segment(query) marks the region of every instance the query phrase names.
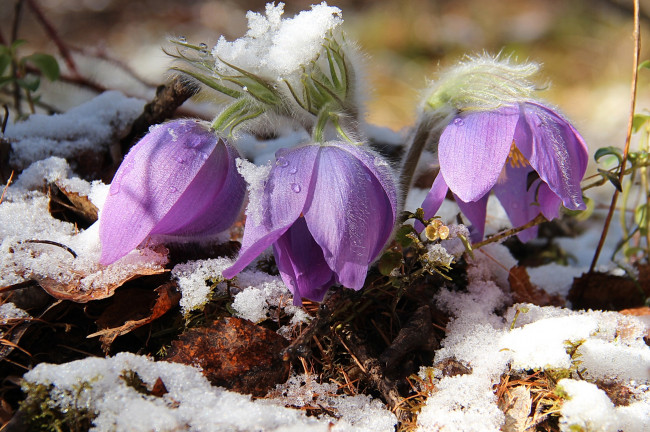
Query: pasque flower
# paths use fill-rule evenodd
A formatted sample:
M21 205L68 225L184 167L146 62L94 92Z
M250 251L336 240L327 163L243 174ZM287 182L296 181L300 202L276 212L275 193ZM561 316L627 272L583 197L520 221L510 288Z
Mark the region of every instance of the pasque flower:
M284 281L294 295L294 304L300 305L302 297L316 301L322 300L328 288L335 283L357 290L363 287L369 265L377 258L391 235L396 217L397 205L395 182L391 169L383 159L361 146L340 142L330 142L323 144L312 144L276 152L276 160L258 197L252 196L248 211L241 251L236 263L222 273L225 278L232 278L272 244L278 269Z
M541 213L549 220L558 216L560 204L571 210L585 209L580 186L588 161L588 152L584 140L572 125L553 109L529 97L533 87L526 78L538 68L530 65L516 65L488 58L478 58L471 62L462 64L458 71L460 78L451 73L447 77L447 81L453 77L453 85L443 81L441 90L435 91L429 100L431 111L442 113L446 105L451 105L453 114L442 116L445 120L438 144L439 173L422 205L427 217L433 217L450 189L461 210L473 225L473 240L479 240L483 237L488 196L493 190L514 226L520 226L530 221ZM521 241L527 241L537 235L537 226L518 233ZM491 79L496 83L490 88Z
M168 235L184 238L205 238L223 231L230 227L239 213L245 194L245 182L236 169L235 160L239 155L236 149L218 136L203 122L192 120L177 120L156 126L130 150L117 171L111 184L109 194L100 215L99 226L101 245L101 263L110 264L127 254L151 235Z

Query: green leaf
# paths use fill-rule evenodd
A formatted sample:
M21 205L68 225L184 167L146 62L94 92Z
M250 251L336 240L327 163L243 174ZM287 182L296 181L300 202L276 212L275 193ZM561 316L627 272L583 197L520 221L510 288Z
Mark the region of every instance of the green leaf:
M14 53L15 53L17 48L22 45L26 43L27 43L27 41L23 39L16 39L11 45L9 49Z
M650 60L646 60L639 64L638 69L638 70L645 69L650 69Z
M629 259L631 257L636 255L640 253L645 253L645 249L641 247L629 247L624 250L624 253L625 257Z
M598 169L598 172L605 178L610 181L619 192L622 192L622 188L621 184L617 175L609 171Z
M175 67L172 67L171 69L188 75L209 87L219 92L228 96L236 99L241 97L242 93L236 90L227 87L219 83L215 80L205 75L196 72Z
M34 65L48 80L53 81L57 80L60 75L60 69L57 60L52 56L47 54L39 53L35 53L21 59L21 63L30 63Z
M562 207L562 211L563 213L575 218L578 221L585 221L589 219L595 209L595 201L583 195L583 200L587 207L585 210L572 210L565 208L567 207Z
M383 254L378 263L378 268L381 274L385 276L389 276L393 270L401 265L402 261L402 254L398 252L392 251L388 251Z
M645 114L635 114L633 118L633 132L635 133L637 132L650 120L650 116Z
M412 225L403 225L397 230L395 240L403 247L408 247L414 240L407 235L409 234L413 234L417 235L417 232Z
M0 76L2 76L7 68L11 63L11 57L9 53L1 53L0 56Z
M609 155L614 156L618 159L619 165L622 161L623 157L623 152L620 148L612 146L600 148L595 152L594 156L595 162L599 162L600 158Z
M23 79L20 79L16 81L20 87L31 92L35 92L38 88L40 85L40 78L36 77L27 77Z

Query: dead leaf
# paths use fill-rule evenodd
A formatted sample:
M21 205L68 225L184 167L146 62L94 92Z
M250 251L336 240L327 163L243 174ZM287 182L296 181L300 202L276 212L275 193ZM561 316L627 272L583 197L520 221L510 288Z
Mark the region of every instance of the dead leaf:
M79 273L73 273L73 278L71 282L64 284L56 280L47 277L35 279L38 284L49 294L57 299L64 300L68 300L79 303L85 303L92 300L97 300L107 298L112 296L117 288L132 280L145 276L160 274L169 271L161 267L141 267L133 270L131 273L112 283L103 285L96 289L85 290L80 288L82 280L90 275Z
M530 282L530 278L525 267L521 266L515 266L510 269L508 279L512 293L513 299L516 303L529 303L541 306L565 306L565 300L561 297L557 295L552 295L541 289L535 286Z
M511 388L504 393L503 397L499 402L500 407L505 415L505 422L501 429L505 432L524 432L530 426L529 417L531 413L532 399L530 389L524 385L520 385Z
M116 297L113 302L95 322L101 330L87 336L89 338L99 336L102 343L102 347L105 352L109 350L111 345L118 336L122 336L159 318L179 303L181 297L174 282L169 282L153 290L135 289L125 290L122 295Z
M90 200L87 196L78 193L70 190L60 182L49 185L49 209L51 214L58 219L69 220L77 223L82 228L86 228L98 220L98 209Z
M257 396L263 396L277 384L285 382L288 378L290 363L282 360L282 351L289 345L288 341L276 333L241 318L224 318L213 323L210 327L195 328L187 331L178 340L173 342L166 360L201 367L203 373L212 384L225 387L232 390Z

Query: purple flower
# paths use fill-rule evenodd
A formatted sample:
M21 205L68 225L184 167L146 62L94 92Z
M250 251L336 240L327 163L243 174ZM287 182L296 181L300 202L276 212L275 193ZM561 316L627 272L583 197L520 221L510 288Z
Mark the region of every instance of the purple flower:
M134 249L149 236L154 234L196 238L210 236L226 230L238 216L245 194L245 182L236 170L235 160L239 155L236 149L213 133L207 124L192 120L176 120L155 127L131 149L117 171L110 187L110 191L100 215L99 228L102 251L100 262L107 265L114 262Z
M316 301L322 300L328 288L335 283L357 290L363 287L369 265L378 257L392 233L397 211L395 182L390 168L385 161L362 147L341 142L331 142L321 145L313 144L276 152L276 161L259 196L259 208L249 208L240 255L234 265L222 273L225 278L232 278L272 244L277 265L282 278L294 295L294 304L300 305L302 297Z
M527 101L487 111L467 111L456 116L444 129L439 141L439 157L440 171L422 205L427 218L433 216L439 208L450 188L461 210L473 225L473 241L483 238L487 203L490 190L494 191L514 226L519 226L533 220L540 212L549 220L558 216L560 203L572 211L585 209L580 186L588 161L587 147L579 133L562 117L552 109L531 101ZM524 242L536 237L537 226L518 233L519 238Z

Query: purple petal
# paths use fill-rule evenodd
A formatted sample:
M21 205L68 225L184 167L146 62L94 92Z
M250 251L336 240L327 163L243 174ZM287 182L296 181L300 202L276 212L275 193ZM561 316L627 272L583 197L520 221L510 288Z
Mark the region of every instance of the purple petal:
M249 205L240 255L234 265L223 271L223 276L228 279L233 277L242 270L261 253L279 239L300 216L312 194L313 187L312 178L317 157L321 147L314 145L310 145L287 150L281 150L276 153L276 162L271 171L266 183L261 201L261 208L251 209Z
M196 236L208 236L219 233L227 229L232 225L239 214L244 200L246 185L242 176L237 172L235 160L240 154L229 144L223 141L214 150L198 173L170 210L154 229L151 234L166 234ZM194 209L193 216L187 209Z
M575 210L587 208L582 199L580 183L585 173L588 161L588 151L583 139L577 131L566 120L550 109L538 104L529 102L521 105L522 115L515 133L515 142L518 148L531 165L538 173L540 177L562 201L565 207Z
M538 190L538 197L537 197L540 207L542 213L546 219L551 220L559 216L559 210L561 203L561 199L549 188L547 184L542 182Z
M363 287L368 266L378 256L391 234L395 220L394 203L374 173L362 162L355 155L357 148L350 146L352 150L348 151L347 145L326 145L321 147L320 156L316 167L317 175L312 199L305 211L306 222L315 240L323 248L324 257L330 267L337 274L339 283L346 287L359 290Z
M191 120L178 120L155 127L139 142L129 152L120 166L111 184L109 195L100 216L100 237L102 244L102 255L100 261L104 264L110 264L125 255L139 245L154 229L186 191L213 152L220 140L204 124ZM209 182L208 176L216 181L223 183L222 172L206 172L200 181ZM194 219L202 209L197 206L190 206L186 211L186 218Z
M487 205L489 193L487 193L478 200L473 202L463 202L459 197L455 196L457 204L462 212L472 224L470 232L471 232L471 238L472 242L477 242L482 240L484 235Z
M495 195L499 200L507 214L509 219L514 227L522 226L534 219L541 212L541 207L535 203L537 194L545 184L538 179L528 188L528 176L532 171L532 167L513 167L506 163L504 176L500 180L494 188ZM518 233L519 239L523 242L529 241L537 235L537 227L533 227ZM556 201L558 205L560 201Z
M495 184L503 167L511 148L516 125L519 117L519 111L517 107L507 106L494 111L471 112L455 118L444 130L440 138L439 147L439 159L441 172L449 188L464 202L476 201L485 195Z
M443 177L440 173L436 177L431 188L421 206L424 212L424 215L426 219L433 217L439 209L443 202L449 189Z
M300 217L294 223L273 245L276 263L283 280L294 295L294 305L301 305L303 297L313 301L321 301L328 289L335 281L335 275L324 259L322 249L314 240L308 229L304 218Z

